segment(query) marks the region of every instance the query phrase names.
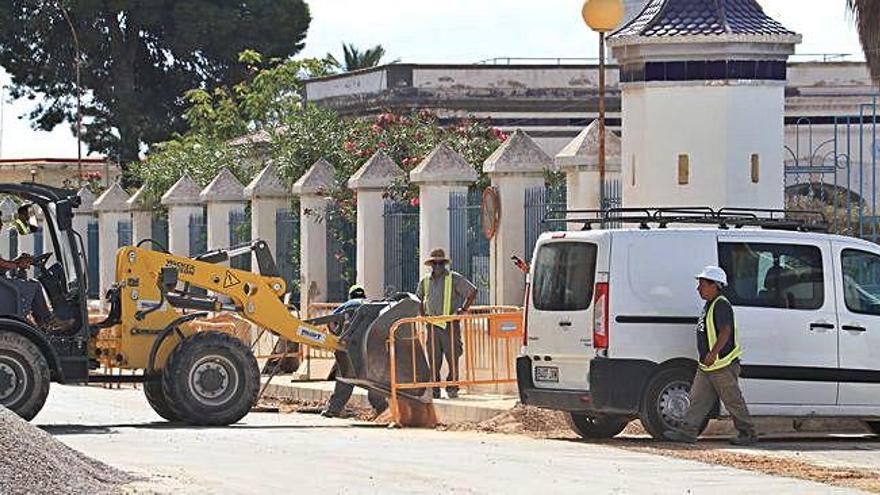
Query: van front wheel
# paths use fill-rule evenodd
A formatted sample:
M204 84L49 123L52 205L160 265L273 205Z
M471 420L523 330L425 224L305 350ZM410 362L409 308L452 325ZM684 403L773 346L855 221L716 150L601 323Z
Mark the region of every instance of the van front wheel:
M655 439L663 440L665 431L680 428L690 403L689 394L694 375L693 371L685 367L671 367L658 372L649 382L642 400L640 415L640 420L645 430ZM701 434L709 422L707 417L699 429Z
M629 418L617 416L589 416L585 414L569 413L570 427L584 439L605 439L614 437L623 431L629 422Z

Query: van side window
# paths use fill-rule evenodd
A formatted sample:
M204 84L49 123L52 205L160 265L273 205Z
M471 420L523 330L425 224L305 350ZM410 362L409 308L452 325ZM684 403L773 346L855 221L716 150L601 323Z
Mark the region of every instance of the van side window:
M850 312L872 315L880 315L880 256L862 251L847 249L842 252L841 262L845 303Z
M816 310L824 306L824 280L821 251L818 247L801 245L758 243L719 243L719 258L721 266L728 274L729 286L725 292L733 305L800 310Z
M578 311L588 309L592 301L596 262L597 245L581 242L553 242L541 246L537 253L534 270L533 293L534 309L548 311Z

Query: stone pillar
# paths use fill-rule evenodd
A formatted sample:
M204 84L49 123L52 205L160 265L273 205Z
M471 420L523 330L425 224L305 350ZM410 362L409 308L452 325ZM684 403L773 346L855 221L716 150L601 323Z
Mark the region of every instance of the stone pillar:
M93 209L98 214L100 268L99 269L99 293L103 295L115 281L115 261L118 248L118 224L122 221L128 221L130 217L127 202L129 196L116 182L102 194L93 204Z
M11 259L10 248L10 242L11 222L15 213L15 204L10 198L4 198L0 203L0 219L2 219L2 228L0 228L0 257L7 260Z
M478 179L478 175L472 166L446 144L442 143L435 148L421 163L410 172L410 181L419 186L420 216L420 261L426 259L433 248L444 248L448 257L450 250L449 195L454 192L466 193L469 186Z
M142 240L152 238L152 221L154 214L154 208L152 204L146 200L146 186L141 186L130 198L127 203L131 214L132 230L132 244L136 245ZM143 247L153 248L152 245L147 244Z
M274 165L266 165L257 175L243 190L243 194L251 203L251 240L261 239L266 242L278 264L279 250L277 240L277 230L276 215L278 211L290 208L291 193L281 180ZM258 265L255 255L252 260L252 266L256 272Z
M384 270L385 258L384 207L384 197L385 191L395 179L404 175L403 171L384 151L377 151L348 181L348 187L356 191L357 197L357 252L356 259L357 283L364 286L368 299L382 299L385 289Z
M168 209L168 249L172 254L180 256L190 256L190 216L203 214L203 207L199 197L201 190L188 174L184 174L161 198L161 204Z
M327 278L327 227L325 215L331 199L325 193L337 185L333 166L322 158L315 163L293 186L293 193L300 197L300 258L301 312L307 312L310 303L326 302L328 289Z
M230 247L230 215L235 212L245 212L244 187L228 169L224 168L200 193L200 200L207 204L207 244L208 250Z
M500 206L499 223L495 235L490 242L490 300L492 305L521 305L523 301L525 282L525 275L509 260L513 254L524 258L525 240L524 210L526 189L545 185L544 172L552 166L552 159L524 132L517 130L483 163L483 171L490 176L492 183L498 194Z
M567 203L568 209L600 209L599 199L600 195L599 182L598 155L599 144L598 139L599 131L598 120L594 120L555 156L555 163L557 167L565 172L567 187ZM609 129L606 133L606 181L616 180L620 179L621 167L621 139Z

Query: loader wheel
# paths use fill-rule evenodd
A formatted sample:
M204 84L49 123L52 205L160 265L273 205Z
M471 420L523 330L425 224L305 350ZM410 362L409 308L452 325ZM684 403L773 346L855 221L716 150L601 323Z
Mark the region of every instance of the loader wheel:
M163 385L161 379L144 382L144 392L148 403L157 414L164 419L170 422L176 422L181 420L169 403L167 398L163 390Z
M26 420L32 420L42 408L48 395L50 377L46 358L33 342L21 335L6 331L0 331L0 404Z
M163 391L173 412L182 420L191 424L212 426L227 425L237 422L248 413L256 401L259 390L259 371L256 360L249 348L238 339L228 334L212 331L197 333L183 341L172 352L163 371Z
M622 432L629 422L629 418L617 416L588 416L584 414L569 413L569 424L573 431L577 433L584 439L607 439L615 436Z
M689 394L694 375L693 370L683 367L671 367L659 371L648 383L641 403L640 421L645 429L654 439L663 440L665 431L680 427L690 403ZM699 429L700 434L706 428L708 421L708 416Z

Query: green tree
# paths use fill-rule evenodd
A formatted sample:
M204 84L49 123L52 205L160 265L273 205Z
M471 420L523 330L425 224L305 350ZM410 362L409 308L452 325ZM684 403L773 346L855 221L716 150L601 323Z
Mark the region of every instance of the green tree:
M326 60L331 66L343 71L348 72L378 66L385 55L385 49L380 44L362 51L349 42L349 44L343 43L343 63L337 60L334 55L327 53Z
M875 81L880 81L880 0L847 0L847 4L855 16L861 44L867 60L870 70L872 76Z
M189 102L180 96L192 88L202 88L209 92L218 87L231 87L249 76L246 64L238 61L238 54L246 49L257 50L269 59L287 59L301 50L310 19L308 7L303 0L198 0L114 0L6 0L0 4L0 64L12 77L11 95L41 100L28 117L35 128L49 130L62 123L76 121L76 75L77 55L81 68L84 124L83 139L89 149L126 163L137 161L143 145L163 141L187 128L182 116ZM79 55L62 7L66 10L79 44Z

